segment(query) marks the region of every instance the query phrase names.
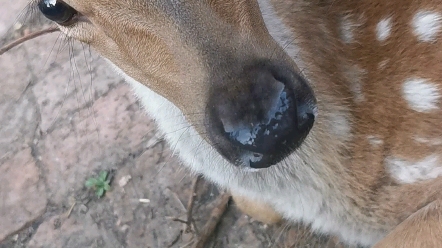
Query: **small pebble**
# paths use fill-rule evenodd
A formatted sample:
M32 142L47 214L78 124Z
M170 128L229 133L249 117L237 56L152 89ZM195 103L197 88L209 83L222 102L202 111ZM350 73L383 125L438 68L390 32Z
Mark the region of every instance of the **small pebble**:
M83 204L79 206L79 212L83 214L87 213L88 209L89 208L85 205Z
M125 175L127 176L124 176L120 179L118 183L120 187L124 187L130 180L132 177L129 175Z

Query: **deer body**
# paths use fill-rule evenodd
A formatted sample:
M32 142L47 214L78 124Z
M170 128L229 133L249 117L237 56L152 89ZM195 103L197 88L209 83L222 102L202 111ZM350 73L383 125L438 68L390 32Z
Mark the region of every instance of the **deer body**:
M104 56L120 75L130 83L146 111L155 119L168 142L186 166L239 197L245 198L253 204L267 206L260 214L280 215L288 221L310 224L315 231L338 236L344 242L351 245L372 246L391 233L383 242L386 247L393 247L393 242L413 240L418 244L442 245L440 220L425 232L430 214L440 215L442 180L437 178L442 172L440 161L442 138L440 102L442 72L439 67L442 56L442 2L429 0L419 4L409 0L396 3L379 0L369 1L307 1L299 0L151 1L89 1L69 0L64 2L79 12L76 24L61 25L61 30L69 36L90 44ZM253 168L249 153L224 147L230 143L213 128L219 124L226 130L239 127L229 111L235 108L244 115L235 115L239 120L261 106L243 109L217 98L217 94L234 101L244 96L236 94L255 88L241 78L248 70L236 69L262 59L267 59L302 76L313 90L314 98L301 79L294 79L295 97L304 99L297 104L314 112L315 122L308 134L300 138L290 153L265 168ZM277 86L267 91L281 93ZM213 122L212 111L221 122Z

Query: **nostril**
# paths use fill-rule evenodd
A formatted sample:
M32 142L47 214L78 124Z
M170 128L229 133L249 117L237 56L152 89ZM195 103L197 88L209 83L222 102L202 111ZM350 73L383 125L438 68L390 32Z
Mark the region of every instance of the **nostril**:
M277 90L270 102L272 103L261 120L256 120L250 123L239 123L236 127L230 123L227 126L228 121L222 120L225 134L230 141L235 145L240 146L244 149L253 153L254 160L259 160L262 154L269 154L279 150L286 150L295 144L292 144L293 136L301 136L305 131L311 127L315 118L313 109L307 104L301 103L298 107L293 91L286 87L281 83L278 84L283 87L277 87ZM300 140L300 137L295 140Z
M250 68L238 79L232 83L235 87L218 88L212 92L209 104L209 133L215 148L227 159L234 164L254 168L264 168L278 163L300 146L312 127L316 116L315 101L312 90L301 76L284 67L278 67L271 64L259 64Z
M298 129L302 130L307 128L312 125L317 115L317 108L307 103L302 103L304 104L299 104L297 107L297 115Z

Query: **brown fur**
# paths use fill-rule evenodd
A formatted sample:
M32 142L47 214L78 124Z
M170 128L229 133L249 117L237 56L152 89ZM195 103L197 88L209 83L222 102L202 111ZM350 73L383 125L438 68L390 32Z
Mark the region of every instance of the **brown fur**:
M442 247L442 235L441 237L442 229L442 204L441 199L433 202L409 216L407 219L400 224L388 235L380 242L374 248L383 248L381 247L390 248L410 248L421 247L423 248Z
M310 59L309 68L316 82L327 82L327 84L315 84L318 96L325 97L332 91L334 100L350 107L353 118L353 141L348 144L348 159L345 165L349 173L341 179L349 184L348 194L354 196L354 204L371 213L365 217L392 223L397 223L440 196L441 180L431 180L410 185L399 185L385 172L384 163L385 156L394 155L415 161L427 156L436 147L426 147L411 140L411 136L421 134L427 137L440 137L442 116L440 110L430 114L417 113L410 110L400 95L400 84L406 77L414 75L432 79L442 85L442 70L435 69L434 65L440 65L440 59L442 40L430 45L420 44L411 36L409 26L413 11L422 6L428 6L432 9L441 10L441 1L426 1L417 3L411 0L398 3L390 1L350 1L338 0L321 8L319 3L325 1L309 1L304 8L317 8L306 16L297 13L301 1L283 1L273 0L284 19L295 30L303 32L299 37L306 37L303 43L305 53L312 51L320 51L321 56L306 53L305 57ZM360 105L350 100L351 96L348 90L348 82L339 79L337 63L329 63L336 60L336 54L346 55L342 59L359 65L367 70L367 74L363 77L363 87L367 100ZM356 35L354 44L346 45L336 40L338 36L338 18L344 14L352 14L356 18L363 15L364 24L355 30L362 32ZM397 17L392 34L393 38L384 46L377 45L374 32L376 21L390 14ZM384 143L381 147L373 148L368 145L366 137L374 134L384 138ZM386 58L390 58L390 62L383 72L377 69L378 63ZM321 36L310 33L322 24L326 31ZM319 42L309 42L310 36L324 38ZM325 44L324 40L329 40L333 44ZM440 147L436 151L441 152Z
M256 220L268 224L276 224L282 222L282 216L278 213L270 206L266 204L261 202L257 202L244 197L233 194L232 193L232 197L236 205L240 210Z

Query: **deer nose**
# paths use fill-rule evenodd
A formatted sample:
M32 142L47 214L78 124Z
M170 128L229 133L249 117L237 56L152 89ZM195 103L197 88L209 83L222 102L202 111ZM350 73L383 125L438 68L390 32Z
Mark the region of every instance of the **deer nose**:
M316 106L312 90L300 75L284 67L274 65L270 63L260 63L244 69L243 76L236 87L228 90L217 90L216 102L212 102L212 119L218 128L211 132L216 140L215 146L225 158L234 164L254 168L265 168L278 163L299 147L313 126L316 113Z

